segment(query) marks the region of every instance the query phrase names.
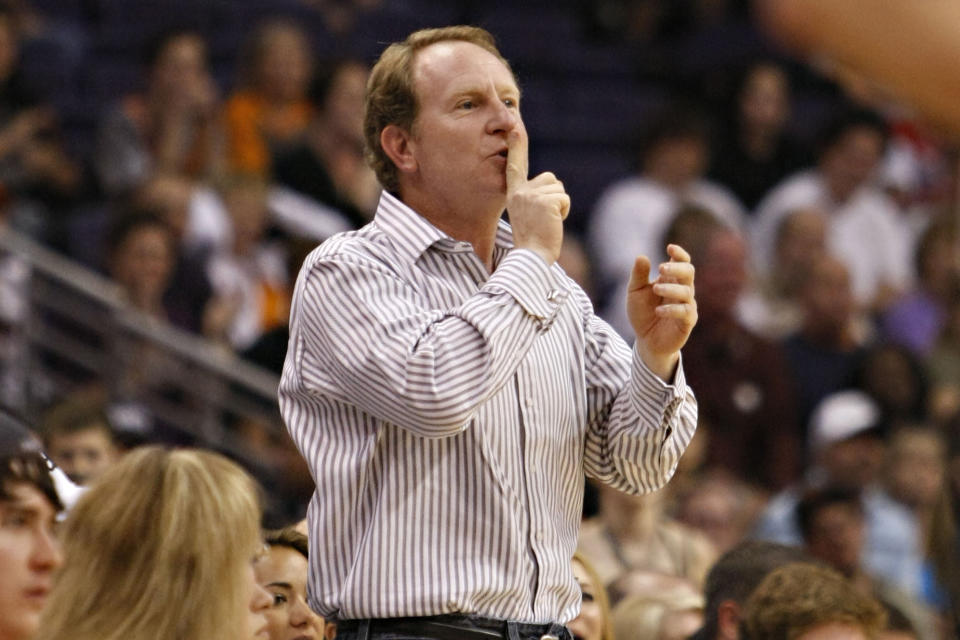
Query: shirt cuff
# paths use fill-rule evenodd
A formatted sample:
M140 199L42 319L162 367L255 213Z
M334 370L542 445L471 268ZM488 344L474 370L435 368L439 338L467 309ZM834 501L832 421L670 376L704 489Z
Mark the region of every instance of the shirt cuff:
M633 371L633 379L636 383L636 393L641 407L657 406L666 408L665 418L669 422L672 413L676 412L686 393L686 384L683 366L682 351L679 357L674 374L672 383L667 383L649 369L642 359L635 345L633 349L632 365ZM660 423L659 419L653 423Z
M538 320L541 331L549 328L569 294L567 290L558 283L551 269L539 255L527 249L513 249L502 260L485 285L488 290L505 292L514 298L526 313Z

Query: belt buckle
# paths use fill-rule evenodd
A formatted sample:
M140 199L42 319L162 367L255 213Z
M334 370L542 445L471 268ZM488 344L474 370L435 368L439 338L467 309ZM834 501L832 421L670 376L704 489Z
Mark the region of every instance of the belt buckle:
M548 633L541 636L539 640L560 640L558 636Z

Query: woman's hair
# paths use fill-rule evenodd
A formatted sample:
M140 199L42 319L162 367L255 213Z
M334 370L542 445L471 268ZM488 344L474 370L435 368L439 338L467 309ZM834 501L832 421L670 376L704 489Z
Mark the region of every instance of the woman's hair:
M235 640L243 636L246 618L249 564L260 543L260 501L255 481L237 465L219 454L197 450L168 450L158 447L145 447L129 453L85 494L70 513L63 532L65 562L59 574L38 636L50 640Z
M308 537L293 527L291 526L280 529L266 532L264 538L264 542L271 547L286 547L298 552L305 558L309 558L308 551Z
M614 609L612 613L614 632L617 640L654 639L661 637L665 620L669 615L688 612L702 619L704 607L704 596L692 590L681 592L669 592L662 594L633 594L623 599Z
M593 565L580 551L575 551L572 561L576 563L580 564L589 578L594 587L594 597L600 609L602 621L601 634L601 640L613 640L614 636L610 604L606 588L599 575Z

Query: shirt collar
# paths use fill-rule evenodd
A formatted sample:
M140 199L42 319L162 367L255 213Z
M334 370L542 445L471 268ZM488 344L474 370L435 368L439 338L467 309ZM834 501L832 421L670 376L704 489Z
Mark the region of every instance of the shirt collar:
M444 250L455 251L460 243L438 228L398 198L384 190L381 195L375 217L375 223L395 241L398 252L414 263L426 250L435 245ZM495 246L495 253L507 252L513 246L512 232L508 223L501 219L498 224ZM495 262L502 256L495 255Z

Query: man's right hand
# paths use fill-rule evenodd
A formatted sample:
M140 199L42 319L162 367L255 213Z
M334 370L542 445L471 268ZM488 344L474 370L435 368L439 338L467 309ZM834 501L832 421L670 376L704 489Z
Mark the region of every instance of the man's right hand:
M570 199L561 182L550 172L542 173L528 181L528 143L525 134L517 128L509 133L506 176L507 209L516 247L532 250L543 258L549 266L559 258L563 237L563 221L569 213Z

